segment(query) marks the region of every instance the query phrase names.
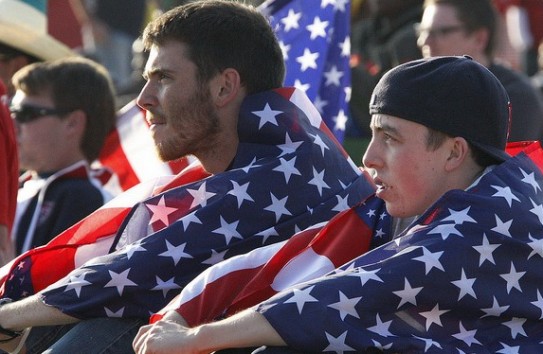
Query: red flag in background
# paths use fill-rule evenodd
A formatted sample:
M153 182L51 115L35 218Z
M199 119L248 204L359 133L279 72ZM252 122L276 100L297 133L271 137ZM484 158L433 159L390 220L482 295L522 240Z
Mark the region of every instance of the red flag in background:
M514 156L522 152L526 153L531 159L539 168L543 173L543 149L539 141L522 141L520 142L512 142L507 144L506 150L510 155Z

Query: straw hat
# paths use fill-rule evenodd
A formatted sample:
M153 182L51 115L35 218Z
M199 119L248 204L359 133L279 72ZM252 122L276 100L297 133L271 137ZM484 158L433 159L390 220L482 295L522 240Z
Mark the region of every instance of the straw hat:
M47 32L47 20L45 15L33 7L21 1L15 0L0 0L0 41L4 44L36 57L42 60L53 60L68 56L76 55L71 49L51 36Z

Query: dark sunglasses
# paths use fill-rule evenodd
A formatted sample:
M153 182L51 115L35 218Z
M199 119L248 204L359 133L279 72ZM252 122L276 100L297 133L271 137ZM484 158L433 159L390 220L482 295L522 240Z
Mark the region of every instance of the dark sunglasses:
M11 117L13 119L18 123L27 123L35 120L42 117L50 115L54 115L61 116L70 113L70 111L61 111L54 108L48 108L29 105L22 104L24 105L12 106L10 107Z

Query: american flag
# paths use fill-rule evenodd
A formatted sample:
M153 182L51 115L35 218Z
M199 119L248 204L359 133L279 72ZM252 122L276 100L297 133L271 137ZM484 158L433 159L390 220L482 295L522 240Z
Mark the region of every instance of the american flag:
M342 143L349 114L348 105L351 93L351 79L349 62L350 56L350 0L267 0L259 8L262 13L270 17L271 25L275 30L281 46L287 69L285 84L289 86L294 86L304 91L319 110L326 124L340 142Z
M163 307L193 278L212 264L241 253L288 238L297 231L326 220L355 204L372 193L373 189L328 130L303 92L292 88L284 88L251 96L244 101L239 118L238 131L240 142L237 154L228 171L157 194L133 207L117 234L116 251L89 261L43 291L40 295L44 302L78 318L108 317L137 317L146 318ZM33 291L33 271L18 272L16 265L5 284L4 296L18 298Z
M295 235L286 241L257 249L247 254L231 258L208 269L196 278L166 307L151 318L152 323L158 320L168 311L176 310L191 327L230 315L242 309L252 306L293 285L322 276L369 250L387 242L392 238L392 220L385 210L383 201L371 196L364 202L337 215L329 222L315 225Z
M339 353L361 351L374 347L390 352L443 353L543 353L543 240L543 175L526 155L522 154L497 166L466 191L450 190L426 212L400 237L360 257L342 270L283 292L257 307L291 348L307 351L327 351Z
M80 266L90 259L107 253L115 240L115 235L133 206L139 202L159 193L181 185L199 180L208 176L199 163L193 163L176 176L165 176L147 180L121 194L90 215L63 232L46 245L32 249L22 254L0 269L0 294L15 299L22 298L39 291L63 277L70 271Z
M517 142L511 142L507 143L506 152L513 156L524 153L538 166L541 171L543 171L543 148L539 141L519 141Z

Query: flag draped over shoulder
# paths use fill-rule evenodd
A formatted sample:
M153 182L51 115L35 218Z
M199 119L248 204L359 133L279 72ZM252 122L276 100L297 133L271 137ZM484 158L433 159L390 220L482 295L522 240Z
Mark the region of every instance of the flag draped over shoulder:
M164 176L148 180L130 189L117 197L56 237L46 245L32 249L24 253L8 264L0 269L0 296L16 299L25 297L41 290L64 276L73 269L80 266L90 259L107 253L114 242L116 234L130 210L135 204L150 197L156 193L199 180L209 175L204 171L199 162L195 162L176 176Z
M365 179L323 123L315 108L301 91L291 88L285 88L249 96L242 104L238 127L239 144L237 153L228 171L153 196L132 208L117 236L116 251L93 259L44 290L40 295L45 304L53 306L76 318L108 317L135 317L146 318L163 307L192 279L211 265L230 257L247 252L258 247L285 240L297 231L329 219L373 193L373 188Z
M117 178L121 190L126 190L143 181L167 175L174 175L180 172L196 159L191 156L182 158L178 160L169 162L161 162L156 153L153 140L143 111L134 100L119 110L115 128L107 137L99 156L98 161L101 165L111 170Z
M176 310L191 327L223 317L254 305L293 285L322 276L371 249L392 239L391 219L385 210L382 200L371 197L363 203L342 212L326 223L318 224L301 232L284 242L257 249L247 254L234 257L206 270L195 279L166 307L151 319L153 323L160 319L167 311Z
M497 166L467 190L452 190L446 193L400 237L360 257L344 269L281 293L259 305L258 309L291 348L306 351L362 351L373 346L390 352L445 353L531 353L542 352L543 321L542 273L543 263L543 175L523 153Z
M327 125L340 142L343 140L347 118L349 114L348 107L351 91L351 79L349 62L350 56L350 0L267 0L259 8L262 13L270 17L272 26L275 31L281 46L287 69L285 81L285 85L294 86L303 90L318 109Z

